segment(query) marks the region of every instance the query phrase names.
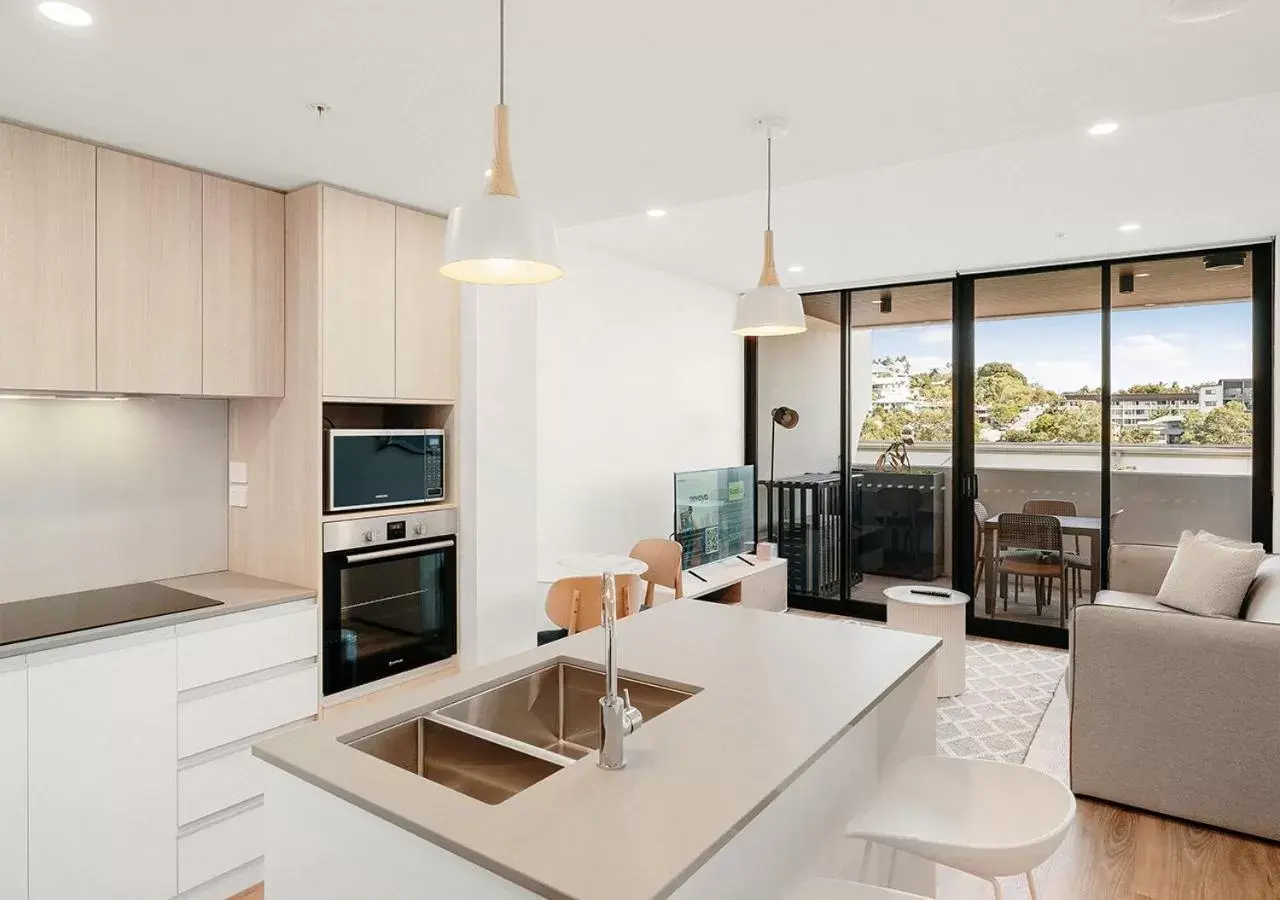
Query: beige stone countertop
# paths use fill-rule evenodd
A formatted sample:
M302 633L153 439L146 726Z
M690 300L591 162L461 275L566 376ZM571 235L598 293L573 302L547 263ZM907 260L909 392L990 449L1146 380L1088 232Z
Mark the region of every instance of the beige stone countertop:
M700 692L647 723L626 739L627 767L621 771L601 771L593 753L497 805L486 804L346 746L339 738L359 736L444 705L451 698L502 682L560 658L604 662L604 632L598 628L416 689L373 701L335 722L314 723L254 746L256 756L542 896L570 900L651 900L669 895L941 644L937 639L854 624L683 599L620 620L618 632L621 672L699 687Z
M156 581L161 585L220 601L219 605L177 613L140 619L42 637L0 646L0 659L28 654L116 636L172 626L196 620L221 616L260 607L317 597L316 590L224 570Z

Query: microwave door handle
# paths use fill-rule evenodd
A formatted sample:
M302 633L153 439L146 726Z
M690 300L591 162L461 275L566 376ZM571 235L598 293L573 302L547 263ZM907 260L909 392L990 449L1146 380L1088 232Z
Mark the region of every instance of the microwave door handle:
M455 546L455 542L451 540L447 540L427 544L393 548L346 555L346 562L351 563L417 554L424 552L451 548Z

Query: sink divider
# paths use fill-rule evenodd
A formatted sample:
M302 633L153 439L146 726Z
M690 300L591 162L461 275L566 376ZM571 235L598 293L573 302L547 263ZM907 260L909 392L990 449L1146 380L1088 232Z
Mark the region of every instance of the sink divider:
M468 723L442 715L437 711L432 711L422 716L421 720L429 720L434 723L491 743L497 744L564 768L577 761L573 758L568 757Z

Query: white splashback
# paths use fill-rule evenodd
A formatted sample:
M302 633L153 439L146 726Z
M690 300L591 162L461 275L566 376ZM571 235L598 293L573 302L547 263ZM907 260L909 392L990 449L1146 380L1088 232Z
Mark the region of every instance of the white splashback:
M227 564L227 401L208 399L138 398L120 399L0 398L0 602L223 569Z

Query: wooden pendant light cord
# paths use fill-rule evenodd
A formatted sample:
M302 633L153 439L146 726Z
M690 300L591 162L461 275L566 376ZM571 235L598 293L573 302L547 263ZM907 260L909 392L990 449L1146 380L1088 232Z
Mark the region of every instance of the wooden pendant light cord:
M508 109L505 103L505 0L499 0L500 13L499 18L499 103L494 110L494 154L491 174L489 179L488 194L495 195L518 196L518 190L511 165L509 145L508 124Z
M759 282L759 286L779 285L779 281L776 271L774 259L773 233L771 227L772 161L772 132L767 134L767 188L766 211L766 229L764 237L764 256L762 270Z

